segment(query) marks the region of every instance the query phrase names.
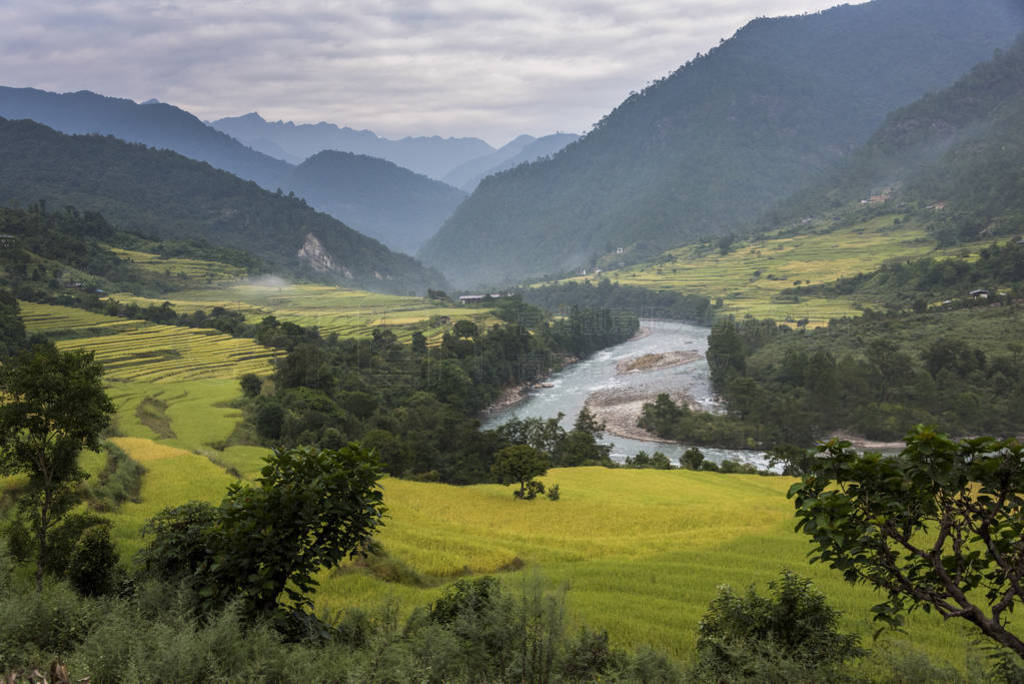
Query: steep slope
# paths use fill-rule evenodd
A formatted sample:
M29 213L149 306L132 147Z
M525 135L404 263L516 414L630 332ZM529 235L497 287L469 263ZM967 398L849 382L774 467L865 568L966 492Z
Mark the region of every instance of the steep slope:
M130 100L103 96L87 91L60 94L28 88L0 87L0 116L11 120L30 119L67 134L100 133L162 149L170 149L192 159L203 161L272 190L277 188L290 171L288 164L249 148L227 135L211 128L191 114L173 106L153 101L140 105Z
M102 136L67 136L35 122L0 119L0 203L30 203L43 198L52 206L72 205L83 211L99 211L118 227L168 239L205 239L211 243L248 251L285 272L385 291L404 293L442 285L444 279L405 255L394 254L378 242L309 207L303 200L261 190L256 184L166 150L156 150Z
M408 137L396 140L381 138L369 130L356 130L324 122L313 124L296 124L292 122L267 122L255 112L243 116L223 118L210 123L213 127L259 149L271 150L270 144L286 152L290 162L305 159L323 150L336 150L383 158L418 173L440 180L450 171L462 163L493 151L488 143L476 138Z
M1012 40L1024 26L1024 6L1017 0L879 0L811 15L753 21L720 46L623 102L585 137L549 159L486 178L420 253L424 260L445 270L459 285L499 281L564 271L589 262L596 256L633 244L635 255L650 254L700 235L728 233L746 228L769 205L805 185L868 138L888 112L950 82Z
M763 225L770 226L874 196L876 204L881 197L943 206L942 214L958 216L961 231L969 224L986 226L998 217L1024 211L1024 194L1020 190L1024 167L1024 33L1011 47L976 67L950 87L927 96L890 114L868 142L819 184L792 197L764 217Z
M458 189L403 168L385 160L346 152L322 151L296 167L287 185L314 207L335 216L344 216L347 224L359 231L383 242L392 249L412 254L440 227L466 195Z
M519 152L488 167L484 170L470 177L458 186L463 190L471 193L485 177L513 168L521 164L533 162L541 158L555 154L568 145L580 138L574 134L557 133L533 140L523 147Z

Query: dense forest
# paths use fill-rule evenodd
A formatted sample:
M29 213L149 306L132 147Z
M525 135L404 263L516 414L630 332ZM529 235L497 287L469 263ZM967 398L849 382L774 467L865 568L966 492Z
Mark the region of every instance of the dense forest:
M1006 47L1024 27L1024 13L1017 2L994 0L965 4L951 0L885 0L796 17L755 20L717 47L627 99L583 137L546 161L518 167L485 180L420 253L460 286L555 274L588 264L596 257L625 247L638 259L704 235L720 234L751 223L771 203L794 192L866 140L893 108L910 103L932 89L943 88L997 48Z
M0 160L0 203L20 203L23 207L42 199L53 206L73 205L83 211L100 212L116 226L160 240L204 240L216 246L247 251L280 271L319 280L403 294L445 284L441 276L404 255L392 253L380 243L358 233L328 215L315 211L299 198L262 190L257 185L169 151L162 151L101 136L68 136L31 121L0 120L0 139L6 152Z
M375 450L389 474L461 484L494 480L490 469L497 451L517 442L537 446L524 430L480 431L477 415L497 398L502 389L538 380L570 359L584 357L600 349L629 339L640 327L636 315L607 310L574 309L567 317L551 321L541 312L515 301L505 301L497 314L508 321L483 330L469 320L456 321L437 347L429 347L423 334L415 333L411 345L401 345L390 330L378 328L370 339L322 338L293 324L264 321L255 338L273 344L283 338L288 353L265 386L256 379L249 379L247 414L255 436L267 444L290 446L309 443L332 449L354 439ZM544 454L551 465L610 464L606 449L595 444L601 428L586 422L568 434L555 427Z
M1018 220L1024 212L1018 185L1022 174L1024 102L1024 36L1020 36L1014 44L995 53L995 58L977 65L958 82L891 113L869 141L847 160L813 187L791 197L761 218L763 226L770 227L888 192L889 203L933 208L929 219L945 245L971 241L999 229L1001 223Z
M940 425L954 435L1016 435L1024 418L1024 354L1016 334L1022 315L1017 299L993 297L970 306L933 309L925 312L867 313L861 318L834 320L826 327L813 330L792 330L789 326L761 320L723 321L713 327L707 355L714 385L729 407L727 416L696 413L663 397L645 407L641 424L662 436L694 444L802 449L837 432L888 441L901 439L913 424Z

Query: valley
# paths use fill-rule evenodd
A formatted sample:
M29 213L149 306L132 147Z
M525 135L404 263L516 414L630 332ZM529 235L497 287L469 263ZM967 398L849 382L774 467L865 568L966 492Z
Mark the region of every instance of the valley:
M442 25L472 25L474 65L485 73L494 17L423 7L413 17L325 7L296 40L315 48L337 18L376 41L357 78L333 52L338 77L309 100L299 84L319 53L251 81L224 79L224 101L209 102L181 87L181 106L150 100L0 86L0 543L0 678L5 681L688 682L1018 682L1024 669L1024 636L1012 614L1024 599L1024 10L1017 0L875 0L786 16L754 18L689 59L672 51L670 73L637 86L586 80L608 65L591 57L500 57L527 75L436 78L454 63L425 60L448 36ZM542 82L550 111L568 113L578 85L623 92L582 136L508 103ZM411 94L410 74L434 89L423 112L405 101L384 114L355 95L371 79ZM238 98L295 79L274 107ZM588 9L615 31L650 8L607 14ZM529 26L530 38L556 36L560 20ZM418 60L403 62L390 52L413 44ZM447 116L464 128L428 135ZM479 100L491 79L509 92Z

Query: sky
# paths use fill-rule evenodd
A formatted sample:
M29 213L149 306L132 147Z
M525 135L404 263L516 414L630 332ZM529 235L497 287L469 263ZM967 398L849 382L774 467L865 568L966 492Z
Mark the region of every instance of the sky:
M266 119L311 123L322 121L368 129L387 137L412 135L477 136L497 147L522 132L538 136L558 131L583 133L632 92L672 72L699 52L705 52L753 18L813 12L838 4L836 0L322 0L2 0L0 6L0 84L62 92L84 90L141 101L153 98L181 107L207 121L257 111Z

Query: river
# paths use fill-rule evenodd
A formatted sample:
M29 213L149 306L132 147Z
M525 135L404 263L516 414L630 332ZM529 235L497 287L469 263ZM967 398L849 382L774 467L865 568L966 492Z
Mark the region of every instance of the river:
M512 418L553 418L560 412L564 414L562 425L568 430L588 398L627 397L631 398L652 397L661 392L688 397L692 406L700 410L719 412L723 410L711 390L709 369L705 357L709 328L674 321L644 320L641 324L641 335L622 344L606 349L551 376L545 383L550 386L532 390L525 400L512 406L488 413L483 420L483 428L493 428ZM676 443L643 439L633 439L606 433L601 442L613 445L611 454L613 459L620 462L642 450L650 454L659 451L667 455L674 466L687 447ZM691 352L690 356L700 356L695 360L666 368L620 373L617 365L648 354L665 354L670 352ZM706 458L717 463L727 459L765 466L761 452L700 447Z

